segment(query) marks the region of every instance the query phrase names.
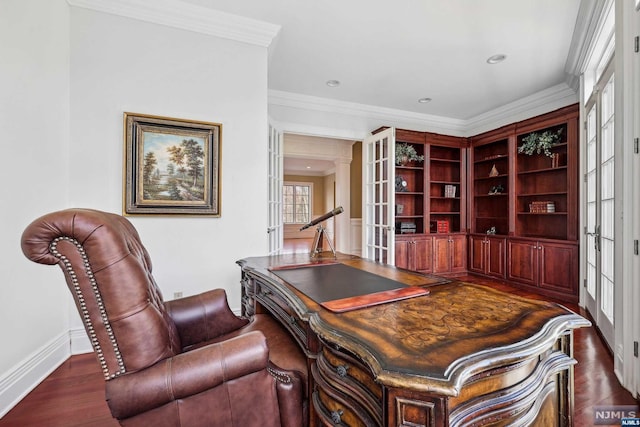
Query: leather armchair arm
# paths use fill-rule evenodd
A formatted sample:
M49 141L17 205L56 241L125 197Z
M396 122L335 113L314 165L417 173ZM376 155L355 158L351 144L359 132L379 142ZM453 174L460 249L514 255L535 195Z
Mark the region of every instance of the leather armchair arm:
M248 320L237 317L229 308L225 291L221 289L215 289L201 294L165 302L165 308L172 319L178 331L183 348L210 340L240 328L248 323Z
M131 375L122 375L106 382L106 398L114 418L123 419L156 408L172 401L185 398L216 387L225 382L266 369L268 365L268 350L265 337L260 332L254 331L222 342L213 344L163 360L148 368Z

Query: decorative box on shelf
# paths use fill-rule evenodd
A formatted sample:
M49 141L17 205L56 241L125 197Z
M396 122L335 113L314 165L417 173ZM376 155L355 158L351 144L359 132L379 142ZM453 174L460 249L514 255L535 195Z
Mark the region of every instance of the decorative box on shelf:
M449 198L455 198L456 196L457 188L455 185L447 184L443 186L444 190L444 197Z
M555 213L555 203L552 201L532 201L529 205L529 213Z
M396 227L400 230L400 234L412 234L416 233L416 224L412 222L400 222L398 227Z
M449 221L445 220L433 220L435 221L430 221L430 232L433 233L449 233Z

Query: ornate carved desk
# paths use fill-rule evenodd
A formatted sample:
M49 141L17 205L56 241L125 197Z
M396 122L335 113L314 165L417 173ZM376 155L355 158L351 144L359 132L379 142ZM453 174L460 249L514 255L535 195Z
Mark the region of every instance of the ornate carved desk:
M328 262L301 254L249 258L238 261L242 269L243 314L269 313L283 324L295 338L308 357L310 409L310 426L454 426L507 425L572 426L573 385L572 329L591 325L587 320L557 304L521 298L481 286L412 273L349 256L339 255L338 263L409 285L428 289L429 294L342 312L329 310L277 275L278 269Z

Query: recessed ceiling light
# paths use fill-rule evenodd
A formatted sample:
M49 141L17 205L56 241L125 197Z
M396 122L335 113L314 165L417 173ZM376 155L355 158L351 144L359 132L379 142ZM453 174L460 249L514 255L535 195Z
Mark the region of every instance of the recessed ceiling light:
M306 166L306 169L311 169L311 166Z
M425 97L423 98L418 99L418 102L421 103L428 103L432 101L432 98Z
M488 58L486 62L489 64L495 64L499 63L503 61L507 58L507 56L503 54L497 54Z
M327 86L332 87L336 87L340 85L340 81L336 80L328 80L326 83Z

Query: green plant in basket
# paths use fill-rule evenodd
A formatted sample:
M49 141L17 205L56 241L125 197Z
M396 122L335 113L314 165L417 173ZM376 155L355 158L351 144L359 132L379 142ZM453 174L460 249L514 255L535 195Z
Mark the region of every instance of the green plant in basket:
M424 161L424 156L418 154L414 146L410 144L404 143L399 143L395 145L395 161L396 165L404 165L411 161L421 162Z
M553 153L551 151L551 147L559 141L562 133L562 128L556 132L546 131L540 133L536 132L533 132L523 137L522 142L523 143L518 149L518 153L529 155L545 153L544 154L549 157L553 157Z

